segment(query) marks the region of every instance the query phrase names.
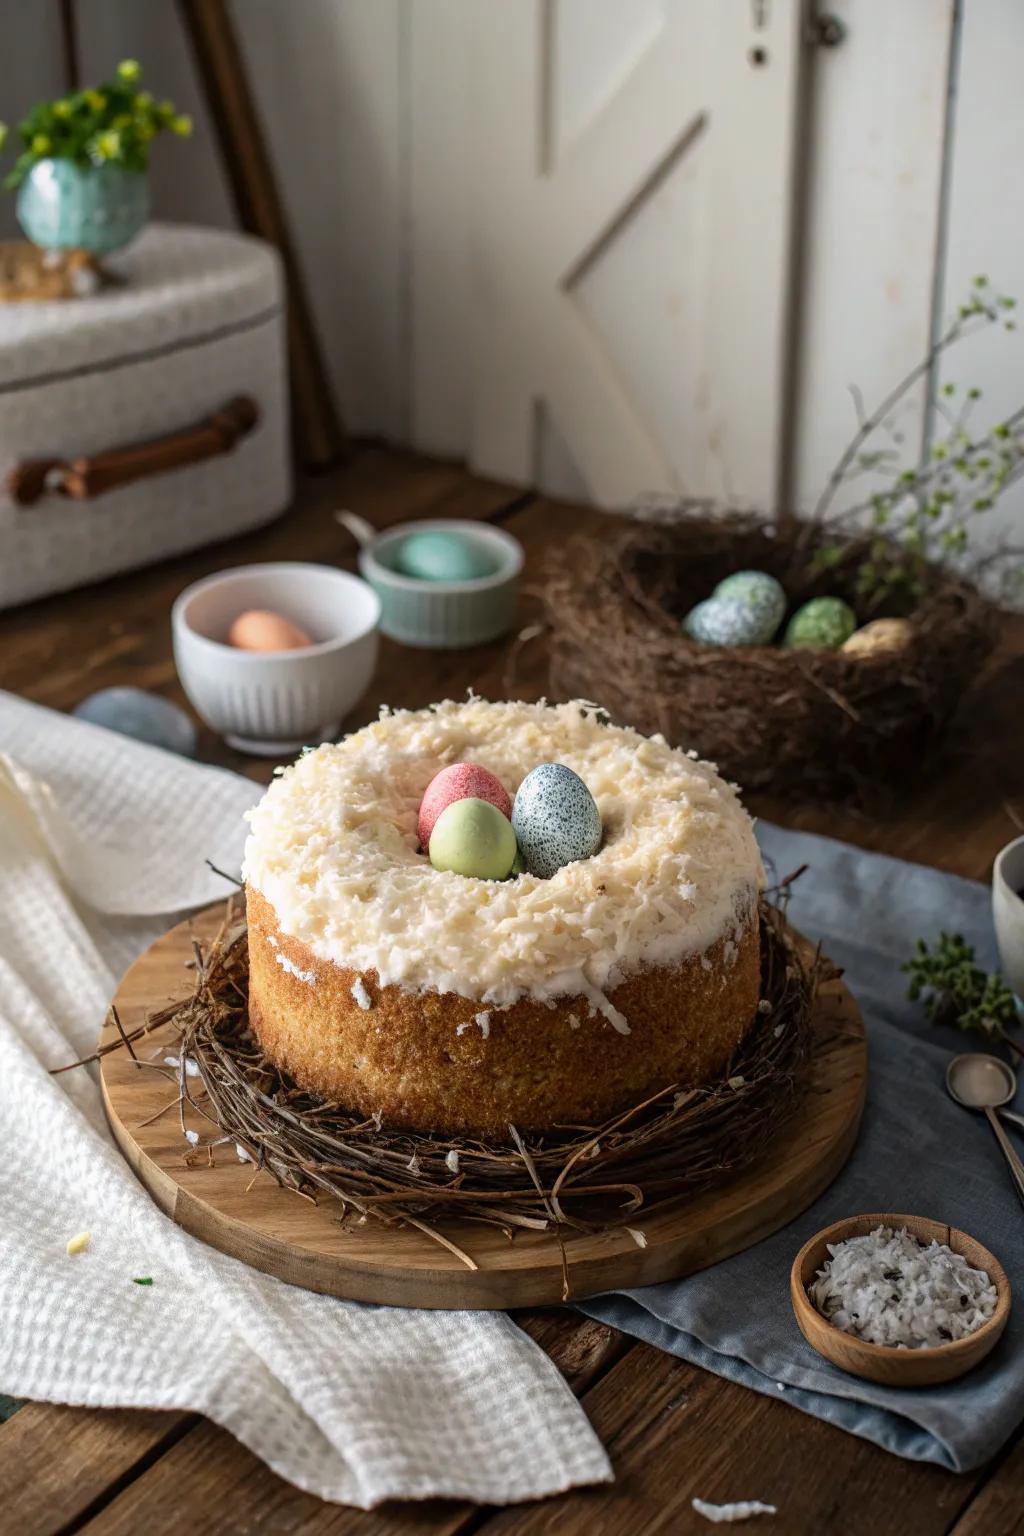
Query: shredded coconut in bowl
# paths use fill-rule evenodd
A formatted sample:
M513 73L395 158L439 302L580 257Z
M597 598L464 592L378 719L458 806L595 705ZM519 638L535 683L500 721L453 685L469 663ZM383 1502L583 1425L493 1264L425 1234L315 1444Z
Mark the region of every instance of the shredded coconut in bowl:
M971 1267L963 1256L934 1241L926 1246L905 1230L879 1226L869 1234L828 1245L830 1257L807 1290L812 1304L833 1325L870 1343L901 1348L935 1348L973 1333L992 1317L997 1303L997 1289L986 1272Z

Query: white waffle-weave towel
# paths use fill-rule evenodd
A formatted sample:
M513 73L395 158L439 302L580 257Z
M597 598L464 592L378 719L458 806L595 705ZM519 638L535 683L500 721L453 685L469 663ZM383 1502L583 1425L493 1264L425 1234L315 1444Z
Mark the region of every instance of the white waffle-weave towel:
M237 873L244 837L242 814L261 791L243 778L188 762L0 693L0 1101L5 1151L0 1178L0 1392L39 1400L199 1411L227 1428L284 1478L322 1498L368 1508L387 1498L449 1496L505 1504L612 1477L610 1465L579 1404L548 1357L505 1314L381 1309L313 1295L256 1272L190 1238L157 1210L116 1151L105 1123L94 1068L51 1076L48 1070L90 1052L120 972L183 911L222 897L225 885L203 862ZM83 1229L93 1234L87 1250L68 1257L66 1242Z

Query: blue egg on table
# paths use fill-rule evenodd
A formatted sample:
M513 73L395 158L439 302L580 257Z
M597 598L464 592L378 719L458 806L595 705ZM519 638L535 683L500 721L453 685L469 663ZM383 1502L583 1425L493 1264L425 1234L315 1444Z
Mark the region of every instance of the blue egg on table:
M74 717L145 743L188 757L194 756L197 742L195 726L183 710L168 700L147 691L132 687L113 687L98 691L80 702L72 711Z
M600 848L603 830L599 810L586 784L573 770L560 763L543 763L534 768L521 783L513 802L512 824L527 870L536 877L549 878L567 864L593 856Z
M497 562L489 552L471 537L454 532L441 530L410 534L402 539L391 556L391 564L399 574L422 580L445 583L470 581L493 575L497 568Z

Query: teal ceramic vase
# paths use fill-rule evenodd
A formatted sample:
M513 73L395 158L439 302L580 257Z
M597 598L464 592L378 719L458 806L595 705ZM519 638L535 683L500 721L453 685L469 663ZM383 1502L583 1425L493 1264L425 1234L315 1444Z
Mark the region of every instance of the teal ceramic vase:
M149 215L149 191L146 173L111 164L83 168L68 160L46 159L36 163L22 184L17 197L17 218L29 240L45 249L67 248L86 250L98 256L126 246L142 229Z

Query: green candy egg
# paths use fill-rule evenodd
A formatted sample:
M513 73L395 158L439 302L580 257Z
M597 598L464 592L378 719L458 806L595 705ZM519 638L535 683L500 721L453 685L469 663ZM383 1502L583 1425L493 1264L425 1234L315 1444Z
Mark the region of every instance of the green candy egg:
M837 649L847 641L857 628L856 617L849 605L839 598L826 596L810 600L799 608L790 619L783 636L783 645L789 648Z
M473 540L455 532L428 531L409 535L401 540L392 557L393 568L400 574L422 580L436 582L464 582L492 575L496 569L496 563L486 550Z
M466 798L450 803L435 822L429 841L429 859L435 869L481 879L501 881L510 875L518 851L516 839L510 821L494 805L477 798Z
M701 644L712 646L755 646L765 643L765 628L763 620L745 604L731 597L712 597L696 605L685 618L683 626L687 635Z
M751 614L752 631L756 629L757 638L743 643L766 644L771 642L783 619L787 604L786 594L780 582L768 573L756 570L745 570L732 574L717 585L712 595L712 600L730 599L740 604Z

